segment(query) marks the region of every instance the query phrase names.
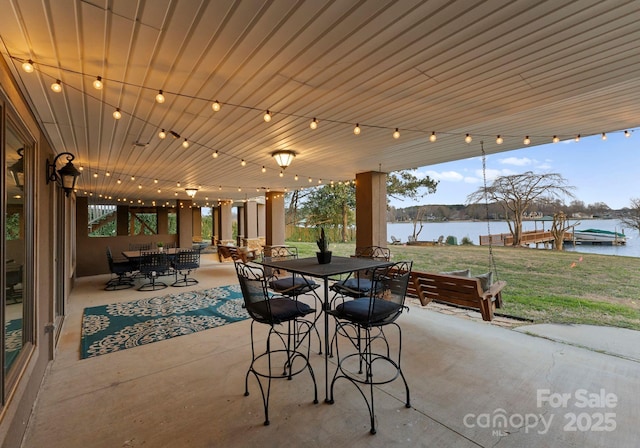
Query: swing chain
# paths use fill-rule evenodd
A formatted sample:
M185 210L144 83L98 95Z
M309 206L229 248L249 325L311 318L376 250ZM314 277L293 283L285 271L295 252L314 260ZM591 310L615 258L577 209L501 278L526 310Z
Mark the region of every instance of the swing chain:
M486 165L486 155L483 144L483 141L480 141L482 156L482 163L483 181L485 204L485 213L487 226L487 230L489 239L489 261L490 267L494 273L496 278L496 281L499 280L497 268L493 252L492 240L490 223L489 210L489 200L487 192Z

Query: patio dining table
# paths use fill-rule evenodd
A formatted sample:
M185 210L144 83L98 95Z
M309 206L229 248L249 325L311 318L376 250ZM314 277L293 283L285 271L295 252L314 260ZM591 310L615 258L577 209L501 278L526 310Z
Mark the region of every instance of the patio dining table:
M260 264L271 268L290 272L299 275L304 278L311 277L322 279L324 288L324 297L319 299L323 302L324 328L325 350L324 349L325 372L325 402L329 402L328 394L329 390L328 361L329 334L328 315L326 311L330 310L331 299L329 301L329 283L330 279L342 275L347 274L351 275L355 272L368 269L373 269L392 265L393 263L388 261L353 257L345 257L333 256L330 263L320 265L316 257L283 260L261 261ZM315 291L311 291L316 295Z
M127 251L122 251L122 255L130 261L139 261L142 252L157 252L157 250L129 250ZM191 249L173 248L169 248L163 250L170 258L182 250L189 250Z

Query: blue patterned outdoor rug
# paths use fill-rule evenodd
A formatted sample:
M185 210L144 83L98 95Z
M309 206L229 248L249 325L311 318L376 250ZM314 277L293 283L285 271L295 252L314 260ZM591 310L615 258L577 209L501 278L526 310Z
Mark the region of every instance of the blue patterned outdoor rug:
M22 319L13 319L6 324L5 331L5 369L8 370L14 362L22 347Z
M82 321L81 352L82 359L101 355L200 331L247 319L248 315L242 306L243 300L239 285L233 285L175 294L121 303L85 308Z

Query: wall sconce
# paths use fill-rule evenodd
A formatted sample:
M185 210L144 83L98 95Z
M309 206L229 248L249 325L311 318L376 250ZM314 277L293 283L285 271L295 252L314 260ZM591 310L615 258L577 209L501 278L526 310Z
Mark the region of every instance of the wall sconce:
M199 189L193 188L187 188L185 190L187 194L190 198L194 198L198 190Z
M20 148L16 151L20 158L14 164L9 167L13 180L17 187L23 190L24 186L24 155L23 157L24 148Z
M272 153L272 157L274 157L277 163L283 170L287 168L291 163L295 157L296 153L292 151L288 150L280 150Z
M51 164L47 158L47 184L50 182L56 182L62 186L67 197L68 197L75 187L77 179L81 174L75 167L72 162L75 158L75 156L68 152L64 152L57 155ZM67 156L67 164L56 172L57 160L63 156Z

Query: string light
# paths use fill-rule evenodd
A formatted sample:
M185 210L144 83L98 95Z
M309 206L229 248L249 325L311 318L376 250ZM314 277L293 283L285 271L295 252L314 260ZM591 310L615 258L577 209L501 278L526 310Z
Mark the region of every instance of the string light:
M159 182L157 178L155 180L154 178L154 183L157 184Z
M117 120L121 119L122 115L119 108L115 108L117 109L113 112L113 118Z
M219 155L217 150L212 153L212 158L214 158L214 159L218 157L218 155Z
M271 114L269 110L267 110L264 115L263 118L265 122L270 122L272 118Z
M32 73L34 70L33 62L30 58L28 61L24 62L23 61L22 68L26 73Z
M244 166L242 167L246 166L246 162L243 158L241 161L241 166Z
M504 141L504 140L499 134L496 139L496 144L501 145Z
M166 134L165 129L160 129L162 130L158 133L158 137L161 139L165 139L167 135Z
M131 176L131 181L135 181L135 176Z
M627 130L624 131L624 136L627 138L629 138L631 134L629 134L631 133Z
M97 90L102 90L103 88L103 84L101 76L97 76L96 80L93 81L93 87Z
M607 139L606 133L603 132L601 136L601 139L604 141L608 140Z
M395 128L395 130L393 134L393 138L396 139L398 139L400 137L400 133L398 128Z
M471 144L472 138L467 132L465 139L465 143L469 144L470 142Z
M62 90L61 82L60 80L56 80L52 85L51 83L51 89L56 93L60 93Z
M575 142L579 142L580 140L580 136L581 138L580 134L577 134L575 138Z
M157 103L161 104L165 102L165 98L163 94L163 90L159 90L159 92L156 96L155 99Z
M531 142L530 138L528 137L530 136L526 136L524 140L523 141L524 145L529 145Z
M279 178L280 176L282 178L284 175L283 171L281 170L279 174Z
M266 167L263 165L261 170L263 174L264 173L266 172Z
M189 143L187 139L185 138L183 142L182 143L182 147L186 149L189 147Z
M356 135L360 135L361 131L360 126L359 128L359 124L358 122L354 128L353 133Z
M433 131L430 137L429 136L429 140L432 142L434 142L438 139L437 138L435 131Z
M213 111L216 112L220 111L221 107L220 103L217 100L213 102L211 107Z
M122 183L121 179L118 179L117 182L117 184L121 184Z
M297 181L298 181L298 178L299 180L297 173L294 177L294 180Z
M318 122L316 118L314 117L312 121L310 123L310 129L314 130L317 129L318 125Z
M552 141L553 143L557 143L561 140L555 135L554 134Z

